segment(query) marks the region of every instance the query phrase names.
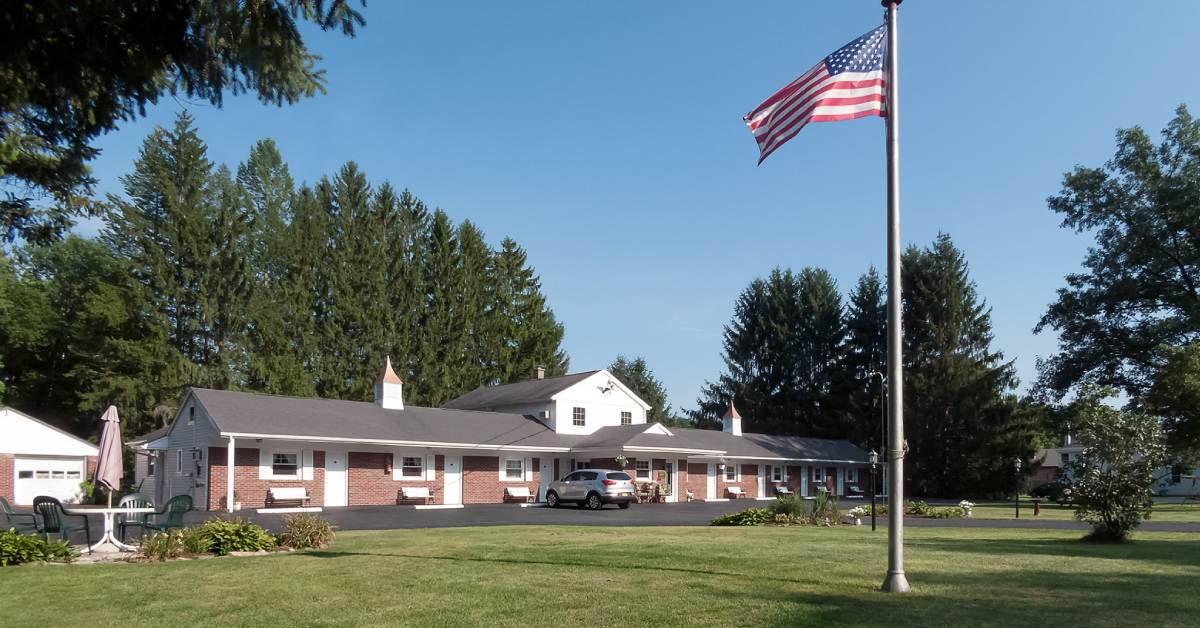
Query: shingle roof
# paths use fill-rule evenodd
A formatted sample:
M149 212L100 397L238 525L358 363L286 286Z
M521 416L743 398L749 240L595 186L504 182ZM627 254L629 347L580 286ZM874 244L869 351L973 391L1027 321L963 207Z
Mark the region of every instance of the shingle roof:
M790 459L832 461L849 461L867 463L869 459L867 452L848 441L815 438L747 433L743 437L774 453L778 456Z
M753 458L867 462L867 452L846 441L747 433L738 437L722 431L687 428L668 428L671 435L660 433L651 425L609 426L585 436L557 434L533 417L510 413L408 406L401 410L385 409L373 403L283 396L204 389L191 390L221 432L227 433L376 442L448 443L500 448L613 449L631 447L694 452L701 455ZM142 436L148 443L161 430ZM568 377L586 377L587 373Z
M169 425L157 429L130 440L126 442L126 445L133 446L151 442L167 435L170 429Z
M535 418L512 414L407 406L402 410L385 409L373 403L270 395L205 389L192 389L195 395L221 432L374 441L403 441L484 445L496 447L542 447L567 448L575 439L556 434Z
M532 402L548 401L556 394L584 380L599 371L595 370L545 379L538 379L503 385L480 387L445 404L444 408L484 410Z

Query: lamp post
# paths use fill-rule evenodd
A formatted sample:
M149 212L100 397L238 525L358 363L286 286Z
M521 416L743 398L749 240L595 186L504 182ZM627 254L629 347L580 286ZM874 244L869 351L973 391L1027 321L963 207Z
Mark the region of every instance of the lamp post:
M1016 479L1016 486L1014 490L1014 498L1015 518L1019 519L1020 513L1019 503L1020 483L1020 475L1022 464L1020 457L1014 458L1014 463Z
M876 471L879 457L877 451L873 450L869 453L869 459L871 466L871 482L870 486L871 498L871 527L872 531L876 531Z

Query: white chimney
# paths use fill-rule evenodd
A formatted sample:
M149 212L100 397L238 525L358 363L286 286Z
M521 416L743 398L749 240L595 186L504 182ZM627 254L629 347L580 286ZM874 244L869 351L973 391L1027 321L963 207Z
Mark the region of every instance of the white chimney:
M724 432L737 436L742 436L742 418L731 401L728 409L722 418L723 428Z
M386 358L385 367L375 385L375 403L385 409L404 410L402 394L403 383L393 370L389 357Z
M543 380L545 376L545 367L540 365L536 367L535 373L537 380Z

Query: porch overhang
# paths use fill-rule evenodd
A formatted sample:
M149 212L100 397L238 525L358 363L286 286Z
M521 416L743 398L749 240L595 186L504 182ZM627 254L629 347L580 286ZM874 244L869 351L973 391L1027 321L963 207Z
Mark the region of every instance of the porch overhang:
M376 446L453 449L469 450L566 453L570 451L570 447L557 447L483 443L466 443L402 440L370 439L258 433L228 432L222 431L219 435L225 438L243 438L282 441L296 441L338 444L358 444Z

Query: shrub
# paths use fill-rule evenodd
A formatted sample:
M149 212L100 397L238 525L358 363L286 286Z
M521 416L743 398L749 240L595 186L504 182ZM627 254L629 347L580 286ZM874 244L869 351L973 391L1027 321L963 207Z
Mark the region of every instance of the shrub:
M217 555L225 555L231 552L252 552L262 550L273 550L276 546L276 539L261 526L239 518L227 519L214 518L204 522L199 529L201 534L207 538L210 544L209 551Z
M166 532L159 532L142 538L140 549L141 556L150 560L164 561L182 556L185 551L182 530L173 530Z
M782 515L794 518L800 517L805 514L805 502L799 497L793 494L778 495L776 499L771 506L771 510L777 515Z
M1122 411L1106 405L1103 401L1113 392L1104 390L1085 390L1074 406L1074 423L1078 439L1087 446L1080 455L1073 456L1068 466L1069 475L1074 479L1071 493L1075 506L1075 518L1093 525L1093 530L1085 539L1092 541L1117 542L1126 540L1130 532L1149 516L1153 503L1152 495L1153 471L1167 461L1163 430L1155 417L1143 413Z
M745 510L720 516L710 521L710 526L753 526L762 525L774 521L776 516L771 510L764 508L757 508L753 507Z
M68 542L61 540L46 541L43 537L32 535L24 535L17 533L14 528L0 533L0 566L8 566L31 562L70 562L77 556L77 552Z
M202 528L196 527L188 527L179 531L184 552L188 554L205 554L210 552L212 545L212 541Z
M307 549L311 548L322 549L326 548L333 544L335 536L333 525L319 516L314 514L302 513L285 516L284 521L284 531L278 538L279 544L296 549Z
M831 496L828 492L818 492L813 501L813 510L810 517L812 522L817 525L831 525L839 522L840 515L836 499Z

